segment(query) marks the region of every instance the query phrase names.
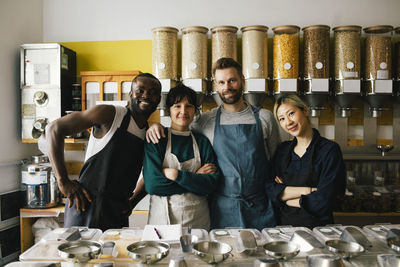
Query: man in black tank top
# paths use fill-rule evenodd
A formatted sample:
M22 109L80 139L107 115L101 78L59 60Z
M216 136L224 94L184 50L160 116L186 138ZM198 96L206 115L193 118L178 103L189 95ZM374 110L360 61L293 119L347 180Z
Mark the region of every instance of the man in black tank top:
M151 74L145 73L135 77L132 82L128 111L119 127L103 149L88 159L82 168L80 174L79 181L71 181L68 176L64 160L64 140L65 136L71 135L93 127L92 135L96 138L103 138L111 128L116 112L115 106L109 105L98 105L88 110L73 113L52 122L46 129L48 153L61 193L68 198L65 212L64 227L77 226L85 226L105 230L111 228L120 228L128 225L128 217L132 209L145 194L131 195L134 189L142 167L144 141L127 131L131 116L140 129L147 127L147 120L159 103L161 98L161 85L158 79Z

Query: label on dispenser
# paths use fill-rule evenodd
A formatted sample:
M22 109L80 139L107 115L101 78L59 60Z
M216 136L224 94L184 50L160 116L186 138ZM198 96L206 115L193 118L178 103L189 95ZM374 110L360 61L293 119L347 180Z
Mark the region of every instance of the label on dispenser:
M343 72L343 77L346 78L354 78L358 77L358 72L350 72L347 71Z
M312 85L311 90L313 92L329 92L329 79L312 79L311 82Z
M266 88L266 80L264 79L258 78L260 79L254 78L248 78L250 79L246 79L245 82L246 91L251 92L265 92Z
M169 92L169 91L171 88L171 79L159 79L160 82L162 86L162 92Z
M343 80L343 92L346 93L360 93L360 80L356 79L358 80Z
M388 70L377 70L377 79L385 79L383 80L389 79L389 74Z
M375 80L375 93L387 93L391 94L393 89L393 85L392 80Z
M184 79L183 82L184 85L189 87L195 91L198 92L202 92L202 84L203 80L201 79Z
M47 182L47 171L37 172L33 172L31 173L27 171L22 171L22 181L21 179L22 184L31 185L46 184Z
M280 79L279 82L280 92L297 92L297 79Z

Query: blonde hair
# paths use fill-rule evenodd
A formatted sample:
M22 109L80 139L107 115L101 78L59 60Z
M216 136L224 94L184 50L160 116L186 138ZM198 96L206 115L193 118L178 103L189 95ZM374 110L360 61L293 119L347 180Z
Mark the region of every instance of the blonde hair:
M273 111L275 118L279 121L278 117L277 116L277 111L279 107L283 104L290 104L295 106L301 110L303 111L307 111L308 113L309 109L308 106L295 94L283 94L279 95L275 102ZM309 116L307 116L307 119L310 124L311 122Z

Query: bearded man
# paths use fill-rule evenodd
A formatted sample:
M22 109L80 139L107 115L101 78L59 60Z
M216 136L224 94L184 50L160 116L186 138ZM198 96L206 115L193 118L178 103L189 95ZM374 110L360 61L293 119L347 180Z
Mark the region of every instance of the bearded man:
M155 110L161 99L161 85L158 79L150 74L144 73L135 77L132 82L129 105L125 107L106 105L98 105L86 111L76 112L56 120L49 125L46 130L46 135L49 158L59 186L61 193L68 198L65 208L64 227L83 226L100 229L104 231L112 228L117 229L128 226L128 218L134 206L143 197L138 193L133 193L142 167L144 151L144 140L148 118ZM64 138L69 135L73 135L93 126L89 140L85 157L85 162L81 170L78 181L69 180L64 160Z
M266 227L274 227L276 223L271 203L267 195L266 188L271 184L272 170L271 159L280 141L278 126L271 112L265 109L255 107L244 101L243 92L245 81L240 64L231 58L220 58L213 66L212 72L217 91L222 101L221 106L201 114L191 125L191 129L205 135L210 141L217 156L218 165L222 173L216 191L210 198L210 211L211 229L220 229L228 227L253 228L261 230ZM158 138L164 133L156 125L152 125L146 134L147 141L158 142Z

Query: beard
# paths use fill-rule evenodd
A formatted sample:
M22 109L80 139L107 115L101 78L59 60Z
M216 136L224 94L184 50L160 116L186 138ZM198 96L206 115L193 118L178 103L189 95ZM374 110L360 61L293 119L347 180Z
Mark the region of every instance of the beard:
M219 95L223 103L228 104L234 104L238 102L242 96L243 92L243 90L242 85L239 90L232 90L228 89L229 94L230 93L234 93L234 95L233 96L229 98L225 98L224 95L219 92Z
M131 110L139 115L144 115L142 116L148 117L155 111L157 107L156 105L148 108L148 109L145 110L141 109L140 108L137 102L139 101L136 99L131 99L130 108Z

